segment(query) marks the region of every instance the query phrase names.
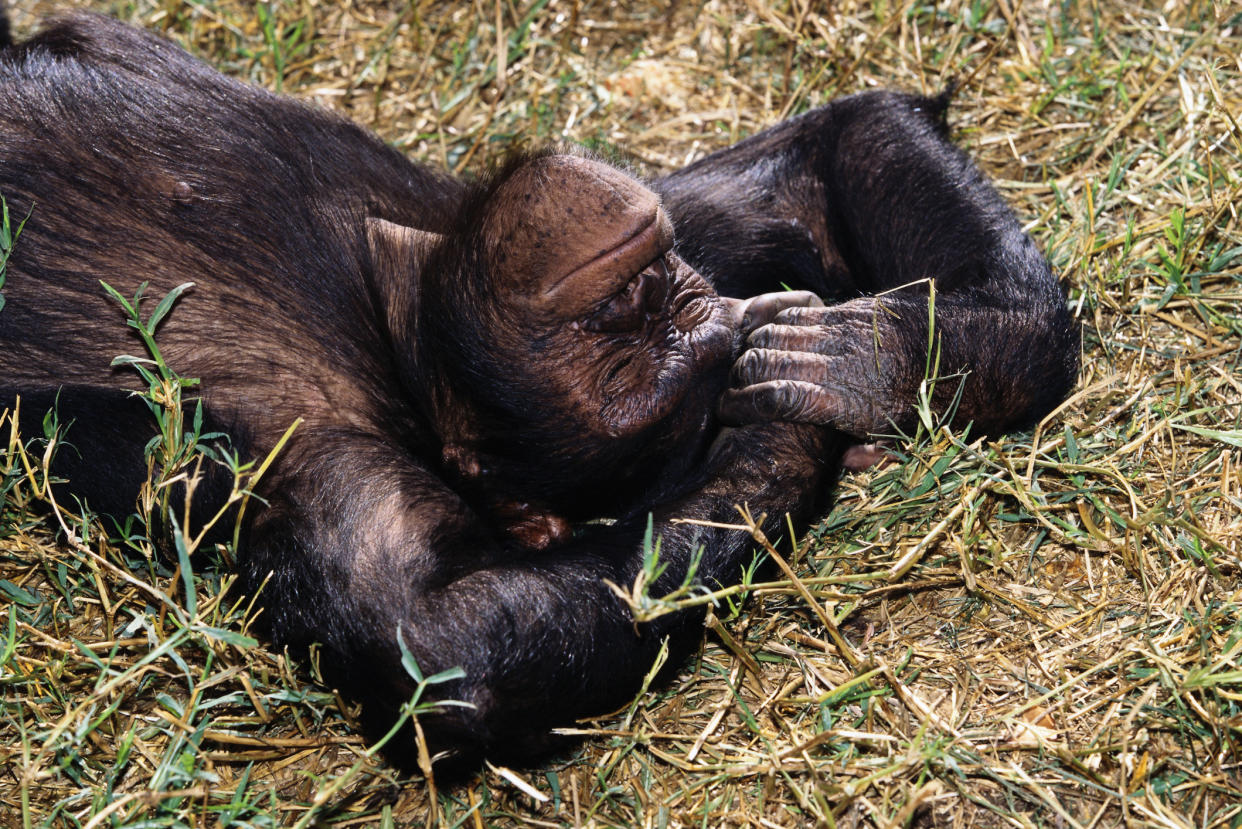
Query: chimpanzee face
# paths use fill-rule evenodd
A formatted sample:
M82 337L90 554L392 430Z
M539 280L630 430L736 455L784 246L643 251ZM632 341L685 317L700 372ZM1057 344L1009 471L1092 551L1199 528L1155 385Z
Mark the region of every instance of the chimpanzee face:
M537 500L542 490L551 501L575 500L583 491L606 482L613 492L638 475L650 486L650 478L705 438L738 339L731 316L708 282L673 253L673 230L657 195L637 180L608 165L574 155L537 156L504 173L472 221L474 240L458 250L475 260L456 269L471 284L474 330L466 339L472 353L451 407L457 432L446 441L465 470L490 474Z
M727 365L734 349L734 331L724 305L710 285L672 251L672 233L663 211L656 202L645 227L563 279L556 288L576 280L546 305L553 313L533 316L542 323L527 329L538 353L560 369L539 375L556 390L555 398L586 433L601 439L617 439L647 433L669 419L692 429L702 429L711 401L698 399L693 392L706 383L713 367Z
M657 195L638 181L609 166L576 156L550 156L535 160L509 178L496 194L497 205L519 203L523 209L496 214L497 238L527 247L518 253L497 251L494 261L500 283L510 286L510 300L531 324L524 332L544 357L562 365L564 372L553 372L582 426L595 434L618 437L643 431L669 414L683 399L698 373L732 354L732 329L722 304L709 284L672 252L673 229Z

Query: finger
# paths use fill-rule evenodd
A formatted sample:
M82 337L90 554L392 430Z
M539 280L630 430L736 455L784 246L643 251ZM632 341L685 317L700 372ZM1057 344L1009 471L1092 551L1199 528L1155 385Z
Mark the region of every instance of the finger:
M775 380L738 389L727 390L722 397L718 409L721 420L732 425L776 421L789 421L825 425L832 423L841 405L835 395L818 385L801 381Z
M854 301L836 305L815 307L793 306L785 308L778 312L774 321L781 324L796 325L828 325L846 323L864 324L871 325L881 318L891 316L891 312L881 304L869 300L865 302Z
M773 321L785 325L814 325L832 321L833 318L839 315L838 306L821 306L819 307L794 307L784 308L779 311Z
M763 294L744 300L725 299L729 303L735 325L745 334L774 320L778 314L784 310L795 307L803 307L824 306L818 295L808 291L784 291Z
M840 354L853 349L860 337L824 326L813 325L803 326L797 325L769 324L758 329L749 336L747 343L751 349L762 349L825 354Z
M823 303L817 295L808 291L786 291L759 295L748 300L744 309L744 314L740 326L744 332L748 332L773 321L780 312L797 307L823 307Z
M733 367L734 386L744 387L775 380L789 380L823 384L830 377L834 361L830 357L805 351L795 351L751 348L744 352Z

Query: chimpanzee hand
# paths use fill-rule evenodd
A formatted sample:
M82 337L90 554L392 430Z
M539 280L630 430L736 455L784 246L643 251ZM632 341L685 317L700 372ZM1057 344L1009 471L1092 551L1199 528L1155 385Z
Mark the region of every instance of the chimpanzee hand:
M828 307L788 307L778 312L773 323L758 328L749 336L748 346L733 368L734 387L722 396L719 413L724 422L734 424L778 420L829 425L859 437L892 431L894 425L910 419L917 378L909 354L908 338L897 327L895 313L878 298L866 297ZM911 320L901 321L908 329Z

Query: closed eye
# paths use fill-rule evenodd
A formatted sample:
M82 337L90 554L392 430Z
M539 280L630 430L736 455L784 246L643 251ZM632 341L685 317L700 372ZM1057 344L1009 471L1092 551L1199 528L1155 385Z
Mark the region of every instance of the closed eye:
M651 277L645 269L632 278L618 293L614 295L581 324L587 330L600 332L619 333L638 330L642 327L646 313L645 297L649 292Z

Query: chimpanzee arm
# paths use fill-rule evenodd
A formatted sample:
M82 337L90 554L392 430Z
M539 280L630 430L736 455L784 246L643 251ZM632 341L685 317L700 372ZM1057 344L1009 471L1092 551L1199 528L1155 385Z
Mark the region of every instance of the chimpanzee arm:
M946 100L891 93L869 93L842 99L773 128L656 182L676 227L679 253L728 295L745 296L786 286L813 289L831 305L822 309L790 309L752 336L721 411L731 421L783 418L831 424L860 436L912 425L918 387L929 373L940 375L932 401L943 411L961 390L955 423L974 422L978 431L994 432L1034 421L1065 395L1077 371L1077 335L1050 267L993 187L962 152L947 142L943 117ZM929 308L930 283L934 281L935 303Z
M633 696L666 636L673 650L672 665L699 639L701 614L682 612L636 627L628 610L604 580L629 589L641 568L646 513L623 518L614 526L597 526L544 554L504 546L462 502L430 473L379 439L324 434L303 436L303 445L321 446L323 454L302 463L295 480L308 482L301 491L283 492L261 518L244 571L253 586L267 581L262 594L276 642L301 647L321 642L330 676L387 722L415 688L401 666L397 629L426 674L460 665L466 678L435 690L437 696L469 702L475 709L450 708L422 722L435 748L458 747L467 754L523 755L551 746L549 727L614 709ZM746 503L756 515L767 513L766 530L773 539L786 535L785 514L802 524L823 494L827 432L816 427L777 424L730 430L720 438L699 488L654 510L660 562L668 566L649 592L663 596L680 584L695 550L706 549L695 580L706 585L737 583L756 546L746 533L671 522L678 516L737 523L735 504Z

